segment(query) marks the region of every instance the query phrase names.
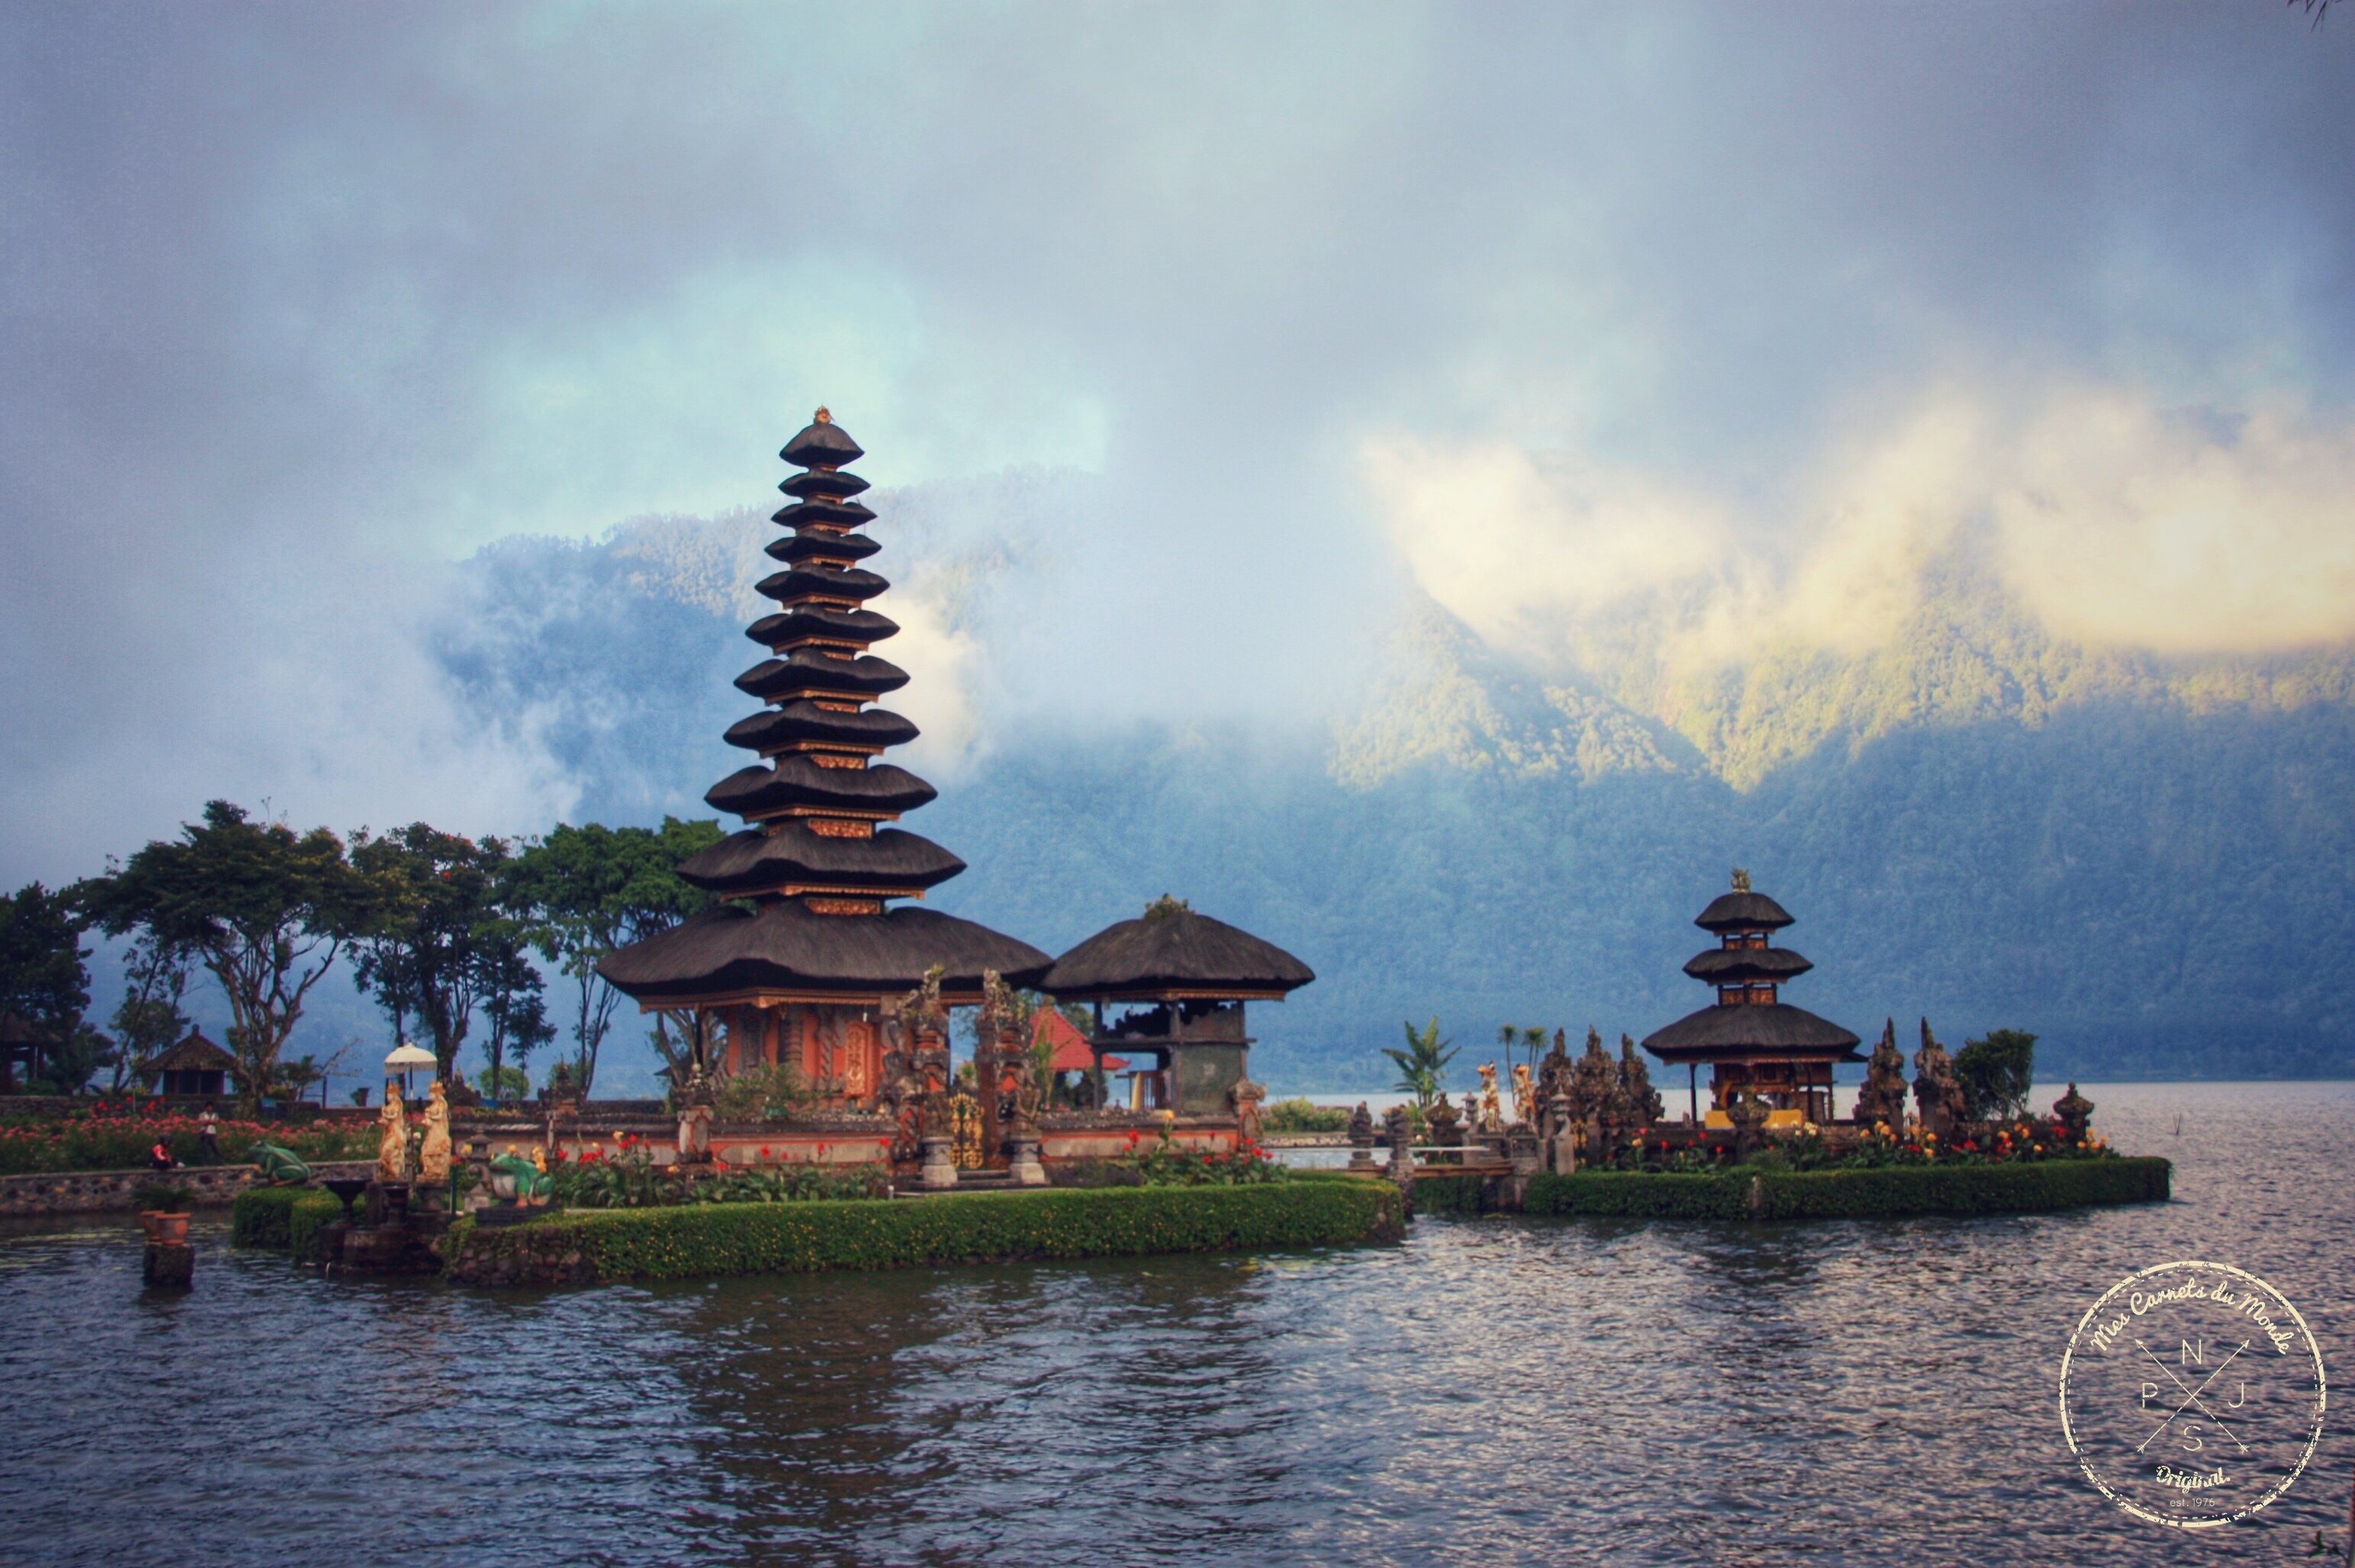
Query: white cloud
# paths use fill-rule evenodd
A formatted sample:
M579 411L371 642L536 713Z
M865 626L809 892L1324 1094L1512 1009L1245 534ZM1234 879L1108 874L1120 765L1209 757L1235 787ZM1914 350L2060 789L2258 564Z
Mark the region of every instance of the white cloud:
M2115 389L2074 388L2054 394L2019 440L1994 503L2007 575L2054 630L2088 642L2130 644L2175 654L2270 651L2355 637L2355 421L2276 401L2237 420L2168 413Z
M1921 601L1926 571L1961 538L1990 527L2006 581L2054 634L2087 644L2180 653L2261 653L2355 637L2355 422L2277 401L2241 418L2166 412L2131 389L2056 386L2007 419L1996 396L1948 387L1930 390L1886 424L1836 443L1781 514L1632 469L1484 440L1451 448L1394 433L1364 443L1361 466L1394 542L1422 588L1495 645L1561 659L1608 626L1670 666L1736 664L1775 647L1814 647L1853 656L1888 645Z

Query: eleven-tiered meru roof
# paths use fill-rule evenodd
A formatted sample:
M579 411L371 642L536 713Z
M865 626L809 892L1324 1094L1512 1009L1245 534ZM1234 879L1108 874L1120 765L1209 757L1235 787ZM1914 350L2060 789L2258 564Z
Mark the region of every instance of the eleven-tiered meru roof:
M779 485L794 501L773 518L794 531L766 549L783 567L756 586L779 606L746 632L773 654L734 683L769 706L730 727L725 739L763 759L719 783L705 800L751 824L679 867L686 880L732 901L609 956L600 972L619 989L647 1005L722 1004L763 999L868 1001L915 987L933 965L944 966L943 992L955 998L978 993L985 970L1026 985L1049 966L1045 953L975 923L928 910L890 906L958 875L964 862L922 836L883 825L934 798L932 786L879 756L919 733L908 719L869 704L908 682L907 674L868 650L900 628L865 604L889 589L886 580L858 565L881 547L858 530L876 516L857 499L868 482L842 470L863 453L824 410L780 454L805 471Z

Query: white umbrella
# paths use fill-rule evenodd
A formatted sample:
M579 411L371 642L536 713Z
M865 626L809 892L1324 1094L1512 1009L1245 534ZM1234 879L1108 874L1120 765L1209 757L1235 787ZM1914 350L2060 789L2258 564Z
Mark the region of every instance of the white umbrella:
M438 1068L438 1061L433 1053L405 1040L386 1057L384 1065L389 1070L398 1071L402 1078L402 1092L405 1099L408 1093L410 1070L419 1067Z

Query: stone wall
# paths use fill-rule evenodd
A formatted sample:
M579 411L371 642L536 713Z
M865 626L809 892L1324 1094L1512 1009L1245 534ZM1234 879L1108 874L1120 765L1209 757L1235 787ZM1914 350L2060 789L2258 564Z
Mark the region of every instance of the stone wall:
M259 1171L252 1165L186 1168L165 1175L144 1169L28 1174L0 1177L0 1217L27 1217L91 1212L135 1212L134 1191L143 1185L165 1183L193 1189L195 1207L220 1207L231 1204L239 1194L260 1182ZM375 1168L372 1160L318 1164L312 1168L316 1179L373 1177Z

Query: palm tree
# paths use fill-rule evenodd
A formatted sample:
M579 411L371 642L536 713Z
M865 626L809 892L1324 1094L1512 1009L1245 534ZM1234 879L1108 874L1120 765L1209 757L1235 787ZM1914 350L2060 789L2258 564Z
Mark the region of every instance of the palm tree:
M1407 1049L1385 1048L1383 1053L1397 1064L1401 1072L1397 1089L1414 1097L1419 1109L1427 1110L1442 1091L1444 1072L1456 1052L1451 1041L1439 1039L1439 1021L1435 1017L1419 1032L1410 1022L1403 1024Z

